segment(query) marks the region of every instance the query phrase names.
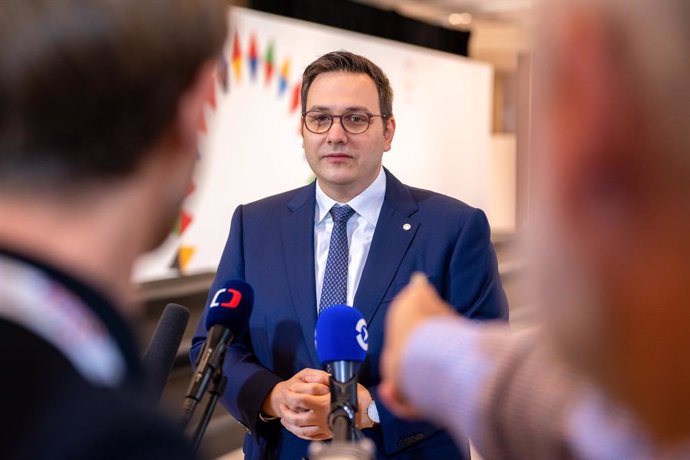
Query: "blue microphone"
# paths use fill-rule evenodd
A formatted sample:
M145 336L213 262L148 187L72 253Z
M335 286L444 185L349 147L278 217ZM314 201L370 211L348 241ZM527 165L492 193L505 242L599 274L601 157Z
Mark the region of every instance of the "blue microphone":
M365 359L368 346L368 334L365 320L357 309L344 305L333 305L322 312L317 321L315 335L317 354L322 365L330 365L333 369L333 376L341 383L350 380L359 366Z
M183 407L182 426L186 426L193 414L194 409L205 393L210 382L216 372L222 372L222 364L228 345L246 330L252 310L254 298L254 292L250 285L240 279L234 279L227 282L215 292L209 305L206 320L206 325L208 332L206 340L197 362L194 374L186 394Z
M357 309L344 305L334 305L324 310L320 315L317 321L315 333L315 339L317 354L321 363L332 371L332 376L330 380L331 400L331 409L329 417L329 424L332 431L334 441L352 442L357 440L359 436L355 426L355 415L358 410L357 395L357 375L360 364L364 361L368 347L368 334L366 322Z

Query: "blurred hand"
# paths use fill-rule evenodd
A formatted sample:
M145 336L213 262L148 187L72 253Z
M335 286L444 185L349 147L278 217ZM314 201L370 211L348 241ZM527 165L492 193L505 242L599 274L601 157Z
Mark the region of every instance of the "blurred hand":
M329 375L321 370L306 368L288 380L278 383L273 389L262 405L262 413L269 416L280 417L282 425L292 433L305 440L324 440L332 437L328 424L328 416L330 409Z
M421 273L414 273L407 287L402 290L394 300L388 310L386 317L385 338L384 347L381 357L381 371L382 379L378 393L384 404L399 417L408 418L416 418L421 415L417 408L407 402L399 386L401 370L402 354L409 338L423 322L434 317L454 315L454 311L439 297L433 286L429 284L425 275Z

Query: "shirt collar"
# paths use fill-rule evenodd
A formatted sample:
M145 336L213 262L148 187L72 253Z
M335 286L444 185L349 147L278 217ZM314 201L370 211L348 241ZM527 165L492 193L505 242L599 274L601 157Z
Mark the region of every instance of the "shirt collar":
M371 224L376 225L385 196L386 188L386 176L382 167L379 173L375 180L363 191L348 203L338 203L327 195L321 188L317 179L316 184L316 198L317 208L315 218L315 224L318 225L329 215L330 210L334 204L348 204L357 214L361 216Z

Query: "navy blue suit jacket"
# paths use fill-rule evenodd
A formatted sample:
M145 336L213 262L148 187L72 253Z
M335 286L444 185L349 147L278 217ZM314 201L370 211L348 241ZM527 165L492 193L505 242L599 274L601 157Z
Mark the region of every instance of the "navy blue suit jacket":
M283 458L293 460L306 455L308 443L286 431L278 421L262 422L258 417L262 403L275 384L306 368L320 368L314 344L314 331L317 317L314 250L315 187L313 183L301 188L238 207L233 216L229 237L210 292L214 293L227 279L242 278L255 288L255 301L248 332L230 347L223 366L229 383L222 403L247 430L244 449L247 459ZM507 318L507 304L498 272L487 220L483 212L447 196L406 186L386 170L387 184L385 197L354 303L367 321L369 333L369 351L359 373L359 382L368 388L376 400L376 387L380 381L379 360L383 342L385 314L392 299L408 282L412 272L425 272L443 298L464 316L479 319ZM402 421L391 414L381 402L377 401L381 422L376 428L363 431L377 444L377 457L391 459L464 458L467 446L457 447L445 432L427 423ZM205 312L193 340L192 355L195 360L205 339Z

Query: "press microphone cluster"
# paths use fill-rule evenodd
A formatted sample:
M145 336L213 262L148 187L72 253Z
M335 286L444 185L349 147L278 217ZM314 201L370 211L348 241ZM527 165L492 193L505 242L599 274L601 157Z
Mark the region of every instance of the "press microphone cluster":
M232 341L243 333L247 327L253 305L254 293L250 285L241 280L235 279L227 282L220 289L215 292L208 310L206 319L207 337L196 364L194 373L184 400L181 421L183 428L187 426L193 415L196 407L207 391L210 384L214 386L211 399L194 436L194 443L198 446L211 414L213 407L224 390L226 378L222 374L223 360L228 346Z
M323 310L317 321L315 335L316 348L320 363L331 370L330 386L331 402L329 418L329 426L333 434L333 442L329 444L311 444L310 449L310 459L368 459L372 457L373 449L370 440L366 439L356 427L356 415L358 411L357 390L357 376L361 364L365 359L368 348L368 334L366 322L358 310L346 305L335 305Z

